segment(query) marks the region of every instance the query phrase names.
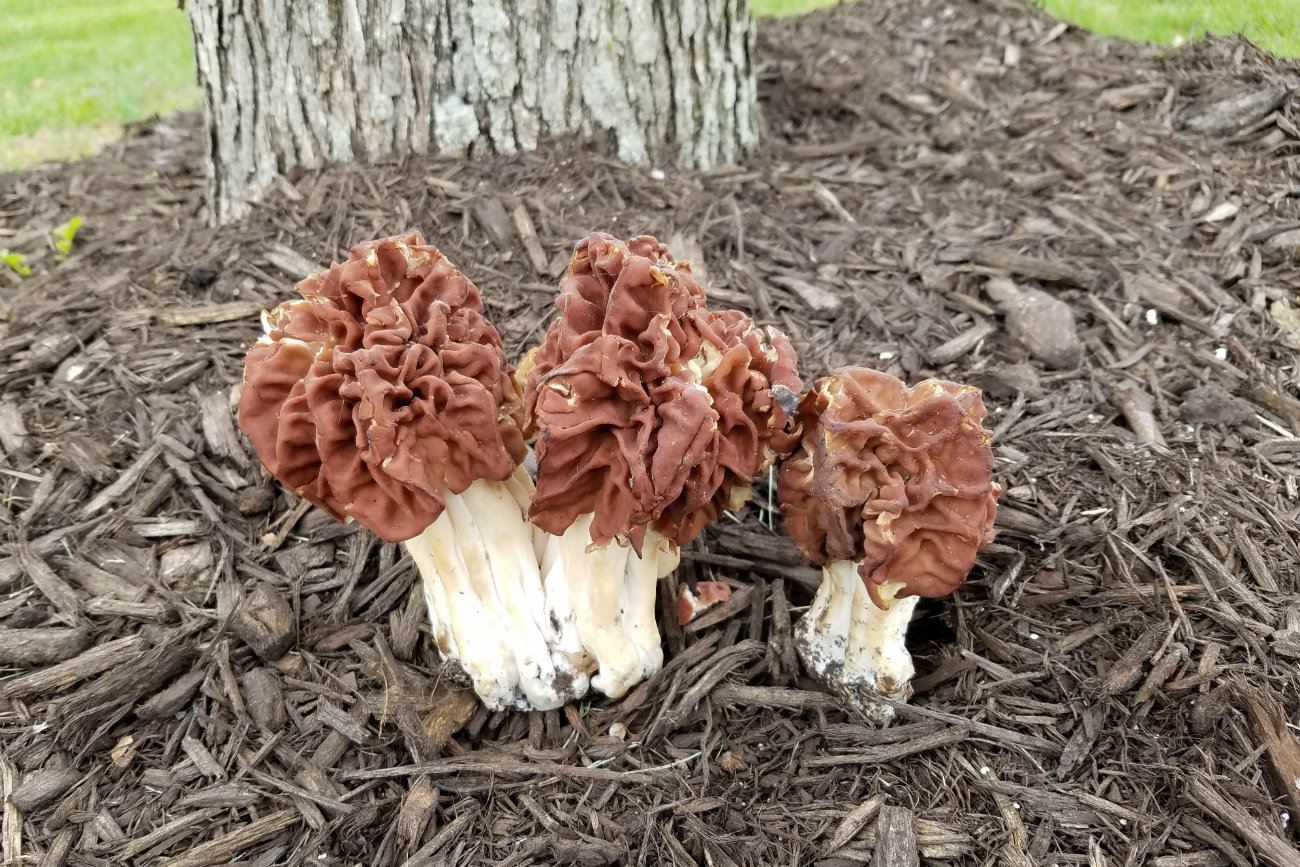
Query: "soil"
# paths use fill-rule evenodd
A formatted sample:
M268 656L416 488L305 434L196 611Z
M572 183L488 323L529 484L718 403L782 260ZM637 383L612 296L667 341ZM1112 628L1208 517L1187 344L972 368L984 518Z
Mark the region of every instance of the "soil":
M182 115L143 124L98 158L0 177L0 242L29 256L31 277L0 271L0 521L6 538L0 560L0 777L4 862L29 864L706 865L917 863L1193 867L1297 864L1300 673L1299 427L1300 107L1280 85L1300 86L1300 69L1237 39L1210 38L1174 52L1093 37L1013 2L879 0L762 25L758 49L767 132L763 149L739 167L703 175L626 169L597 147L550 141L537 154L331 168L290 177L244 223L213 230L203 222L203 137L198 119ZM660 594L700 580L730 581L733 601L683 630L663 618L667 668L626 698L541 714L488 714L438 664L409 560L360 529L338 525L270 483L231 422L230 402L261 308L288 298L295 281L361 240L420 229L475 280L514 357L541 338L570 245L591 230L656 234L697 265L716 305L737 305L793 337L806 382L844 363L882 367L910 381L936 375L984 387L1003 491L996 539L957 594L923 604L908 637L917 664L916 695L891 727L876 729L799 676L788 632L819 578L786 540L760 480L755 503L693 545ZM74 214L86 219L69 256L59 260L45 233ZM541 245L530 253L511 214L523 208Z

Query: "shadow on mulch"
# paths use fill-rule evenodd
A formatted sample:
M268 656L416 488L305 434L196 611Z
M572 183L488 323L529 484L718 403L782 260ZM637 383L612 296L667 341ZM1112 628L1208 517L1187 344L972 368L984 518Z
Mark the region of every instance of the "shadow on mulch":
M36 865L397 864L857 865L905 856L912 825L925 862L1193 866L1300 863L1286 813L1300 810L1293 725L1300 694L1297 388L1300 131L1287 95L1219 138L1186 131L1184 118L1222 99L1300 82L1300 70L1237 40L1211 39L1172 54L1064 30L1029 5L880 1L762 25L759 56L768 130L765 149L739 169L655 180L589 150L554 142L539 153L473 163L411 159L400 165L332 168L291 177L243 224L213 231L200 222L202 137L190 116L146 124L96 160L0 177L0 242L32 257L32 278L0 274L0 474L7 559L0 559L0 654L12 674L0 684L4 857ZM261 308L286 298L295 280L360 241L418 227L472 277L515 358L541 338L570 244L591 230L656 234L702 267L715 305L738 305L793 337L806 383L838 364L876 365L911 381L937 375L985 387L1003 495L998 538L954 597L924 604L909 636L918 665L917 696L892 728L874 729L798 678L788 629L818 579L771 524L763 482L739 522L716 526L665 583L730 580L736 603L682 631L665 618L666 670L623 700L534 715L488 714L439 671L413 570L398 548L308 510L268 481L231 423L231 396ZM75 213L87 217L73 255L57 263L43 233ZM531 256L510 215L522 208L542 244Z

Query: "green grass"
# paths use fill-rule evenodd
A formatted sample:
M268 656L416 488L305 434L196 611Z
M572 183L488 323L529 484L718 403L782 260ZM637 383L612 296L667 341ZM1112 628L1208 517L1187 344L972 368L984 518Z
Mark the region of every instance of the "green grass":
M1217 34L1243 33L1259 46L1283 57L1300 57L1300 0L1035 0L1051 13L1102 35L1173 45L1179 45L1210 32ZM835 4L838 0L750 0L754 15L765 16L792 15Z
M93 150L120 133L120 124L198 104L199 94L193 79L193 60L186 16L174 0L0 0L0 170L34 160L74 157Z
M750 4L753 15L761 17L778 17L801 14L820 8L837 5L838 0L750 0Z
M1041 3L1049 12L1101 35L1122 37L1126 39L1176 45L1204 36L1207 31L1220 35L1242 33L1259 46L1279 56L1300 57L1300 3L1295 0L1047 0Z

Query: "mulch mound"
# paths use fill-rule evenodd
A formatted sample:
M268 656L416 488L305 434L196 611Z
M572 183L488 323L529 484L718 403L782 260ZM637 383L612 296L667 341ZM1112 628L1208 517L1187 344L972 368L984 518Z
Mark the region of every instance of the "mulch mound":
M762 25L759 50L767 143L743 167L704 175L629 170L595 148L553 141L538 153L466 163L413 158L395 165L338 167L288 178L243 224L212 230L201 220L203 133L193 116L146 123L97 159L0 177L0 241L35 265L28 279L0 270L0 520L6 537L0 563L0 778L6 863L151 865L902 864L914 859L967 864L1296 865L1300 639L1298 387L1300 251L1300 111L1276 85L1300 85L1300 69L1239 40L1211 38L1174 52L1092 37L1015 2L881 0ZM475 280L514 357L541 339L569 246L591 230L655 234L702 267L715 304L739 306L793 337L806 381L849 362L984 387L1003 492L998 538L953 598L924 603L908 637L917 662L916 696L891 727L876 729L801 678L790 648L790 626L819 579L784 537L762 480L753 505L693 546L660 594L704 578L732 582L732 600L682 630L665 617L666 669L625 699L542 714L488 713L441 668L429 638L416 573L399 548L308 509L269 481L231 422L231 397L261 309L287 297L295 280L363 240L419 228ZM70 256L59 262L44 233L76 213L87 219ZM1216 104L1245 94L1235 116Z

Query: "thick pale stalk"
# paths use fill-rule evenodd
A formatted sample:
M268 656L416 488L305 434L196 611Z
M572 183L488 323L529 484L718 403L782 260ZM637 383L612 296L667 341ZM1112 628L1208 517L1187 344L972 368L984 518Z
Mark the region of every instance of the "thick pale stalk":
M586 694L590 684L590 675L596 668L596 663L585 647L578 629L578 615L570 595L570 584L565 578L564 565L561 558L561 537L545 534L545 542L541 559L541 572L544 580L545 600L543 629L552 652L563 659L567 670L571 672L574 679L570 691L576 698Z
M519 674L514 654L508 644L499 612L485 605L481 589L483 582L472 577L459 543L450 514L445 511L424 533L404 543L421 574L435 636L449 635L451 646L444 657L459 663L473 682L476 691L488 707L498 709L517 706L522 696L519 687Z
M559 540L558 572L554 567L547 577L560 576L565 585L565 592L576 616L576 625L585 650L599 669L591 679L592 687L613 698L621 697L636 679L640 669L640 659L624 628L622 613L623 580L630 550L613 542L598 546L592 544L590 534L591 514L579 516Z
M600 546L591 544L590 527L593 515L581 515L562 536L554 538L543 559L549 623L558 634L556 640L579 638L582 660L574 659L575 666L592 672L591 687L612 698L622 697L630 688L662 668L663 652L655 618L655 595L658 579L676 567L678 559L676 547L654 531L647 531L642 556L614 541ZM576 648L565 644L565 650L571 654Z
M647 532L642 556L616 543L593 547L590 540L591 515L581 516L563 537L540 533L524 516L533 486L522 469L506 482L478 481L460 496L448 495L445 512L423 534L404 543L419 567L434 635L443 658L460 663L485 704L492 709L549 710L585 696L590 687L616 699L663 667L663 653L655 617L656 582L678 565L677 547L653 531Z
M486 553L489 569L484 576L492 581L483 591L492 594L503 613L508 637L519 672L519 685L533 707L540 710L560 708L565 701L555 690L556 671L539 622L544 606L544 593L531 535L523 521L498 520L498 516L518 511L518 506L503 485L475 483L459 498L450 498L447 505L459 537L472 539L477 534L481 539L481 550Z
M545 598L532 529L524 515L532 482L520 471L507 482L477 481L461 495L448 495L445 512L423 534L404 543L420 570L434 635L444 659L460 662L485 704L494 709L544 710L557 708L586 692L585 679L578 683L564 654L553 653L544 624Z
M655 602L658 580L675 569L679 561L678 548L652 529L646 532L640 558L633 553L628 556L623 585L622 608L625 631L640 660L639 680L645 680L659 670L663 663L663 650L657 626Z
M845 700L880 722L893 718L894 708L884 698L902 702L910 696L909 682L914 674L913 662L905 644L906 630L918 601L918 597L894 598L902 585L890 584L881 587L881 596L889 602L888 610L879 609L871 599L853 561L833 561L823 568L823 580L811 607L795 627L795 643L800 657L812 677Z

